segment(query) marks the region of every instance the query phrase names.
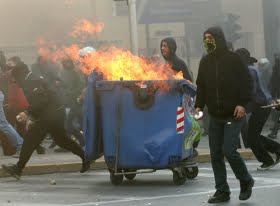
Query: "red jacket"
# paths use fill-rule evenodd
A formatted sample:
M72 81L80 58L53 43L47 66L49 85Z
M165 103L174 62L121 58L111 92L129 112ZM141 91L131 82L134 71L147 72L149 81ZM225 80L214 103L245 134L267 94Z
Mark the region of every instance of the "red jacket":
M13 109L24 110L28 108L29 104L24 94L23 89L19 87L11 76L11 71L7 71L9 72L4 72L0 73L0 81L7 81L8 85L8 108Z

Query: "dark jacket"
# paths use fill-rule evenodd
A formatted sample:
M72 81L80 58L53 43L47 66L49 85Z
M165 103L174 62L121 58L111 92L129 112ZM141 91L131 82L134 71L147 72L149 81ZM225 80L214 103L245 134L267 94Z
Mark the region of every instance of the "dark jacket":
M70 106L75 103L77 98L81 95L82 89L85 87L81 77L80 77L79 73L74 70L74 68L70 68L72 69L63 69L61 73L61 87L62 97L64 104L64 105L72 107Z
M36 119L41 119L39 118L49 112L59 110L63 108L61 103L57 95L53 90L49 89L49 87L46 81L41 77L34 75L30 72L26 77L26 78L22 86L25 95L29 103L29 107L27 108L26 112Z
M245 64L246 64L248 68L253 81L253 88L252 93L253 95L251 100L247 108L247 112L252 112L257 106L261 106L269 104L273 103L272 102L272 97L269 90L264 81L260 71L256 65L254 64L258 61L255 58L251 57L250 53L247 49L243 48L241 48L236 50L236 52L240 57L244 63Z
M164 57L167 62L171 64L173 70L178 73L178 72L182 71L183 75L184 78L192 82L193 82L193 77L191 72L187 66L185 62L176 55L177 46L176 42L174 38L169 37L162 40L161 43L162 45L162 42L166 42L171 52L171 54L168 58Z
M269 90L268 89L264 81L258 68L254 65L249 65L251 66L248 66L254 84L253 95L252 101L250 102L249 106L252 105L256 104L257 105L262 106L267 105L272 103L272 99L273 100ZM249 113L254 107L251 108L249 107L248 109Z
M206 104L209 112L212 116L219 118L229 118L233 116L236 106L241 106L246 107L252 97L252 90L253 84L248 69L237 54L227 50L226 42L223 31L216 27L212 27L204 33L210 33L215 39L217 48L215 52L204 56L200 62L197 80L197 94L195 107L203 109Z
M58 76L60 68L53 62L49 61L45 60L47 61L39 62L39 61L32 65L31 68L32 73L37 76L42 76L48 84L49 88L55 91L57 88L55 82L59 80L60 80L59 75Z

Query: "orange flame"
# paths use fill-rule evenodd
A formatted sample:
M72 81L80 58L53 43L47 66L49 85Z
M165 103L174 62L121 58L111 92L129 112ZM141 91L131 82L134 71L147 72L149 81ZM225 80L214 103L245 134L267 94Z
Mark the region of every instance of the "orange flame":
M103 74L105 80L136 80L140 81L147 80L166 80L183 79L183 72L176 74L169 64L161 64L152 62L142 57L135 56L129 51L113 47L107 49L99 50L83 58L80 57L79 53L81 49L78 45L72 45L68 47L58 47L55 43L49 42L41 38L37 40L40 46L38 51L40 55L44 57L45 59L57 62L65 58L71 58L78 68L85 74L90 75L94 70ZM74 26L74 31L70 34L75 37L84 37L84 35L103 31L104 25L105 24L101 23L94 25L87 20L84 19ZM153 85L154 88L160 88L164 90L169 90L170 88L167 84L160 82Z
M125 80L162 80L179 79L183 79L182 73L175 74L170 65L153 63L142 57L135 56L129 51L128 51L113 47L106 50L101 50L91 54L85 58L81 58L79 55L80 48L78 45L74 45L54 50L55 47L52 45L47 48L40 48L38 53L47 59L54 61L59 61L66 57L71 58L80 69L87 75L91 74L94 70L103 74L106 80L120 80L121 77Z
M107 80L120 80L121 77L125 80L159 80L180 79L180 77L176 76L174 72L169 65L163 64L157 64L150 62L144 58L133 55L130 51L127 51L113 47L107 50L103 51L98 51L92 54L84 59L78 59L82 64L82 71L87 74L90 74L94 69L102 73Z
M94 24L88 20L87 19L83 19L79 21L74 25L73 30L69 35L75 38L80 38L84 39L88 36L89 36L93 34L100 33L104 28L104 23L98 23Z

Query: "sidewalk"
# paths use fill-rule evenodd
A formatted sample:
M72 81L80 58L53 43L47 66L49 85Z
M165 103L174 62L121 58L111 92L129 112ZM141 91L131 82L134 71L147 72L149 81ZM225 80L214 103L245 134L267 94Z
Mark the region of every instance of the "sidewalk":
M49 144L50 146L50 140L45 140L43 145L47 148L45 155L38 155L35 151L33 154L24 171L24 175L33 175L51 173L74 172L79 172L81 166L81 162L80 158L70 152L57 153L52 149L48 149ZM199 156L195 159L199 163L208 162L211 160L210 158L208 140L208 136L203 136L198 147ZM0 164L17 163L17 158L9 156L3 156L2 148L0 145ZM91 170L107 169L106 163L103 158L101 158L91 165ZM239 151L244 159L247 160L255 159L254 155L250 149L240 149ZM264 128L263 133L265 135L269 134L271 126L271 122L269 120ZM0 177L6 177L7 175L0 166ZM280 141L280 137L275 141Z
M45 155L38 155L35 151L33 154L24 171L24 175L33 175L51 173L74 172L79 172L81 166L81 162L80 158L70 152L57 153L52 150L47 148L50 142L45 140L44 145L47 149ZM198 148L199 155L195 160L200 163L205 162L209 162L210 158L208 146L208 137L204 136L202 139ZM0 163L3 164L16 163L18 159L10 156L3 156L2 147L0 150ZM101 158L91 165L91 170L107 169L106 163L103 158ZM251 150L242 149L241 152L242 156L246 159L255 159L251 151ZM8 175L0 167L0 177L5 177Z

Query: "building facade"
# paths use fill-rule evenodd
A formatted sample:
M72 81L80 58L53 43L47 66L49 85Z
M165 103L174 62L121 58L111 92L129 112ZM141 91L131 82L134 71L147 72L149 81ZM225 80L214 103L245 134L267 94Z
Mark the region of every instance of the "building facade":
M24 2L17 0L2 0L0 3L0 22L2 29L0 43L0 50L4 50L7 56L18 55L22 57L29 65L35 60L37 55L36 51L37 49L36 38L42 37L60 44L80 43L89 44L97 48L104 46L116 46L126 49L130 49L130 40L128 10L126 2L115 2L112 0L78 0L64 1L50 0L46 1L26 0ZM196 77L199 61L204 52L202 40L202 35L207 27L221 24L226 14L231 13L240 16L237 22L241 27L241 38L234 43L235 48L244 47L248 48L255 57L260 58L265 56L265 50L270 50L265 45L265 38L268 42L269 37L264 38L267 24L264 24L263 5L263 0L173 0L137 0L137 6L139 49L139 54L146 56L160 55L160 50L159 45L161 40L166 37L171 36L176 39L178 46L178 55L185 59ZM103 31L82 42L77 39L71 39L67 35L71 30L76 21L83 18L97 22L103 22L105 26ZM7 22L7 16L13 15ZM265 1L273 1L277 2L279 0L264 0Z

